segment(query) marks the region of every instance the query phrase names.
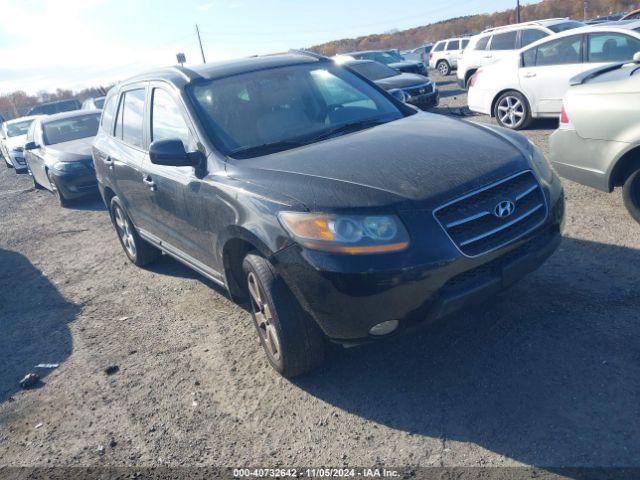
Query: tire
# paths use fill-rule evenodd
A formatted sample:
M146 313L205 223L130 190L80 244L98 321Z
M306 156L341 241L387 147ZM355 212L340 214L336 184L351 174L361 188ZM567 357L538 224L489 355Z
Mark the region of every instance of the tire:
M113 197L110 203L109 208L110 216L122 248L130 261L137 266L142 267L150 264L157 260L161 254L160 250L141 238L119 200L118 197Z
M60 190L57 185L51 173L47 169L47 176L49 180L51 186L51 190L55 197L61 207L65 208L70 205L70 200L68 200Z
M33 174L29 168L28 170L28 174L31 178L33 185L33 187L37 190L42 190L45 188L37 182L34 175Z
M247 254L243 262L243 271L254 323L262 346L272 367L286 378L292 378L311 371L323 363L326 349L325 337L316 323L302 308L269 261L255 252Z
M8 169L12 169L14 168L12 164L7 159L3 157L5 164L7 168Z
M514 130L520 130L525 128L532 122L531 111L528 102L522 94L516 91L508 91L499 96L495 103L493 113L499 125L506 128Z
M442 60L437 63L436 68L442 76L448 76L451 72L451 68L448 62L444 60Z
M640 169L632 173L626 180L623 187L623 198L625 206L633 218L640 224Z

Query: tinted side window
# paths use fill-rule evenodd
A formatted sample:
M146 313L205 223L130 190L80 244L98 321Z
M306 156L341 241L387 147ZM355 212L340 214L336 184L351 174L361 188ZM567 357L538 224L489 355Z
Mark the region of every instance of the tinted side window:
M120 138L125 142L138 147L143 147L143 121L145 94L145 89L126 91L122 96L118 117L116 129L116 137Z
M533 48L526 51L522 53L522 59L523 67L531 67L535 66L536 62L536 60L537 48Z
M118 95L114 95L109 98L106 104L102 114L101 123L101 127L106 133L113 134L113 124L117 102Z
M512 31L494 35L491 44L491 50L515 50L516 46L517 31Z
M600 33L589 35L588 62L611 62L631 60L636 52L640 51L640 40L618 33Z
M186 148L190 148L190 133L187 125L178 106L168 92L164 90L155 88L153 92L151 128L152 136L152 141L174 139L181 139Z
M541 45L537 47L536 66L541 66L582 63L582 57L581 51L582 47L582 36L573 36L562 38L557 40L553 40Z
M468 46L469 42L469 39L464 39L466 40L462 40L461 48L464 49Z
M437 43L433 49L434 52L443 51L444 49L445 43L443 42L439 42L438 45Z
M461 49L460 48L459 44L460 45L458 40L454 40L448 42L446 50L449 51L453 51Z
M491 37L492 36L488 35L484 37L483 37L476 43L475 50L486 50L487 48L488 43Z
M547 33L541 30L535 29L526 29L521 31L521 46L524 47L549 35Z

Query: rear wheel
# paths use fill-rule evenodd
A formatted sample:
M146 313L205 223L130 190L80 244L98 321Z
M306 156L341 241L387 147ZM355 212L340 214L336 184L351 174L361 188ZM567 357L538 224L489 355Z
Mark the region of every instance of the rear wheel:
M626 208L634 219L640 224L640 169L630 175L625 182L623 188L623 197Z
M64 195L60 190L57 184L50 171L47 171L47 176L49 180L51 186L51 190L58 202L61 207L69 207L70 202Z
M129 260L136 265L141 267L149 264L156 260L160 256L161 252L156 248L141 238L136 230L117 197L115 197L111 200L110 207L111 218L121 244Z
M451 68L448 62L443 60L439 61L436 67L439 72L442 76L448 76L451 72Z
M14 168L12 164L10 162L6 157L3 157L4 160L7 168L10 169Z
M326 348L324 336L316 323L302 308L269 261L256 253L250 253L244 259L243 268L253 319L262 346L272 367L285 377L291 378L313 370L323 362Z
M528 126L531 121L531 112L527 100L521 93L514 91L510 91L502 94L495 103L494 110L494 115L500 126L515 130L519 130Z

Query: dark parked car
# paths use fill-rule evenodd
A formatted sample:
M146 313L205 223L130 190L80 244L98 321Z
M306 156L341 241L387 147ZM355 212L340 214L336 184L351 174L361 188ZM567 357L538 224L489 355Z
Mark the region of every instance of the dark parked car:
M414 74L402 73L381 63L367 60L355 60L345 62L344 65L352 69L357 73L374 82L379 86L390 92L398 90L402 91L404 96L404 101L423 109L427 109L438 105L439 95L436 85L429 78L422 75Z
M300 52L203 65L194 69L174 68L144 74L113 87L107 98L93 152L99 187L126 255L135 265L149 264L163 251L228 289L233 300L247 301L268 360L278 372L289 377L309 371L324 359L326 338L346 346L371 341L422 326L473 303L487 299L541 265L558 246L563 215L563 187L540 152L519 133L421 112L396 100L373 83L330 61Z
M45 188L53 192L61 206L67 206L70 201L97 192L97 183L93 166L91 145L99 127L100 112L75 111L37 118L32 124L28 132L25 147L25 157L30 175L36 188Z
M27 115L51 115L55 114L69 111L78 110L81 108L81 103L76 99L70 99L68 100L64 100L40 104L35 106L30 109Z
M420 61L405 60L396 52L391 50L387 51L383 50L374 50L370 51L351 52L343 54L357 60L372 60L384 64L401 72L424 75L428 75L427 69L424 63Z

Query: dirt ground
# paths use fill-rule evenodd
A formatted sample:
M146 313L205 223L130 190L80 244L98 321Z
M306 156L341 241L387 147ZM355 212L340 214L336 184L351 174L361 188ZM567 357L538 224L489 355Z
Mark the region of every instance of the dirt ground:
M565 238L558 252L539 270L484 307L444 320L421 334L371 346L335 351L323 369L294 383L281 378L268 366L247 312L230 301L220 289L168 257L146 270L128 264L100 200L90 200L62 210L49 193L32 189L29 177L0 167L0 466L104 465L113 466L205 465L228 466L501 466L640 466L640 227L625 213L620 192L608 195L565 181L568 208ZM451 76L441 81L443 113L466 102ZM544 150L555 122L538 122L526 134ZM43 376L38 388L22 392L18 381L31 370ZM39 363L60 363L56 370L35 369ZM110 376L104 371L112 365L120 369ZM471 121L491 121L483 117L471 117Z

